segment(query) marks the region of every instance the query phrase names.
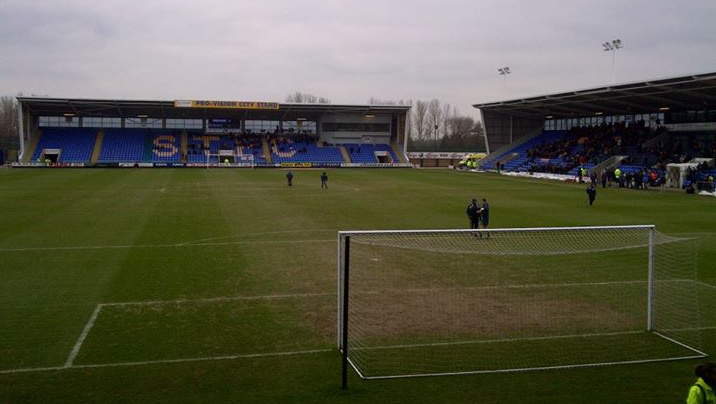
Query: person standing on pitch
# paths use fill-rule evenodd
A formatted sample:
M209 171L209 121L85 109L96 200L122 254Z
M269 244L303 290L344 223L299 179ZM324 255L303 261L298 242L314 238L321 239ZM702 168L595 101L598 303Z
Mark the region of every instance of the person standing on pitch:
M591 184L587 187L586 192L588 196L589 203L590 207L594 203L596 196L597 191L596 190L595 185Z
M488 202L485 197L484 199L483 197L479 213L480 215L480 221L484 229L487 229L489 224L489 211L490 207Z
M328 183L327 185L328 179L328 177L325 171L321 174L320 178L321 182L321 186L322 190L323 188L328 189Z
M286 175L287 183L287 184L290 188L292 186L293 174L291 170L290 169Z
M470 221L470 229L479 229L480 213L480 209L477 202L477 199L473 198L471 204L469 204L467 208L466 213Z
M479 211L479 215L481 224L483 229L488 229L489 223L489 211L490 207L488 202L485 197L484 199L483 197L481 207ZM488 231L487 236L489 239L490 235Z
M716 363L709 362L707 363L697 365L694 370L697 380L694 385L690 388L686 401L687 404L709 404L716 403L716 394L714 390L716 387Z
M602 188L606 188L608 177L607 169L605 168L602 173L601 176L601 178Z

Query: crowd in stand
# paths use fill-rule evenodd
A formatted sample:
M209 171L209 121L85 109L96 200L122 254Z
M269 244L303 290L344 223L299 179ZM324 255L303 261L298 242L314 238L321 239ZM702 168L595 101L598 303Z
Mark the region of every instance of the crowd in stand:
M309 144L315 144L318 140L318 136L309 132L299 131L288 135L284 134L269 134L268 138L272 154L273 153L295 151L299 153L307 153Z
M648 140L662 133L664 128L660 127L654 131L646 125L644 121L639 121L628 124L624 122L610 124L604 123L597 126L590 126L574 127L568 130L564 138L556 142L542 144L528 150L527 154L530 159L530 171L566 174L574 168L589 163L595 164L612 155L624 155L643 154L642 144Z
M541 144L527 150L529 160L527 168L531 172L542 172L560 174L566 174L576 169L579 174L585 165L590 166L595 165L609 157L616 155L627 156L620 164L631 168L624 172L621 178L616 178L613 172L599 174L607 176L607 181L617 183L621 186L640 189L648 185L657 186L662 182L666 172L666 168L669 163L681 163L689 161L694 157L705 157L716 158L716 141L699 142L695 136L660 136L668 130L662 126L651 128L643 121L627 123L623 122L593 126L574 127L568 130L563 138L554 142ZM707 163L701 163L696 168L688 170L686 180L691 183L702 182L714 173Z
M245 151L254 150L261 150L263 146L263 141L267 140L271 146L273 152L282 151L286 151L302 144L304 145L318 140L317 136L309 132L303 131L285 130L287 131L277 131L266 133L252 133L248 131L244 133L231 133L220 136L219 150L233 150L241 146ZM211 149L207 143L203 142L190 142L187 146L188 150L188 154L200 154ZM278 145L278 150L275 149L274 144ZM301 149L305 150L305 146Z

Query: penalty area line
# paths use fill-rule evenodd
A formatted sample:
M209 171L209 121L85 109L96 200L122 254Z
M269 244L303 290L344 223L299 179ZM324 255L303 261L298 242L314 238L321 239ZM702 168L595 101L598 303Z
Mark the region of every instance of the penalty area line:
M72 367L73 363L81 348L84 341L89 333L95 322L102 308L102 304L98 304L90 317L78 339L69 355L69 356L64 366L66 368Z
M215 246L241 245L260 244L290 244L313 243L335 242L335 239L303 239L299 240L248 240L224 242L187 243L169 244L130 245L87 246L46 247L10 248L0 248L0 253L28 252L35 251L55 251L96 250L129 249L149 249L172 248L192 247Z
M242 354L221 356L188 358L123 362L92 364L49 367L28 368L0 370L0 375L37 372L60 371L74 369L109 368L154 365L199 362L222 361L242 359L263 358L292 356L305 355L334 352L336 349L315 349L313 350L292 351L264 353Z
M72 366L73 369L98 368L114 367L137 366L160 364L170 364L195 362L220 361L242 359L261 358L290 356L323 353L336 351L333 349L314 349L316 350L293 351L264 353L244 354L220 356L172 359L127 362L123 362L100 364L89 364Z
M263 295L239 296L228 296L208 298L184 299L166 300L144 301L116 302L109 302L100 304L103 306L122 306L176 304L206 303L217 302L252 300L260 300L264 299L268 300L279 299L304 298L335 296L335 292L331 293L307 293L285 294Z

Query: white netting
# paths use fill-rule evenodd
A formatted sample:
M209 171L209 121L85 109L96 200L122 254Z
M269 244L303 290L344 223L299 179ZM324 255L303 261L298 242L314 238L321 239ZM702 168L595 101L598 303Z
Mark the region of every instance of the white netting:
M663 360L700 356L699 305L695 282L695 241L664 236L647 226L625 227L554 229L509 229L484 231L342 232L339 237L339 348L344 334L342 327L345 263L349 266L348 322L347 339L349 361L363 378L517 370ZM344 256L346 239L350 239L349 258ZM649 278L650 260L653 264L653 278Z
M254 156L251 154L240 154L230 150L221 150L217 153L206 153L206 164L207 168L212 167L239 167L254 168L255 166Z

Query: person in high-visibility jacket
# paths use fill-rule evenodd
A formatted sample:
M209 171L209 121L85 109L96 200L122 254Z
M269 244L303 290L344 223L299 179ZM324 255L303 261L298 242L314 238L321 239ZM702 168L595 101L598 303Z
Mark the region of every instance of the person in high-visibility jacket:
M619 187L623 187L623 182L621 176L622 173L619 167L618 167L614 170L614 174L615 180L619 185Z
M694 372L697 377L697 380L695 384L691 386L686 401L687 404L716 404L716 396L713 389L716 388L716 363L709 362L709 363L700 364L696 366Z

